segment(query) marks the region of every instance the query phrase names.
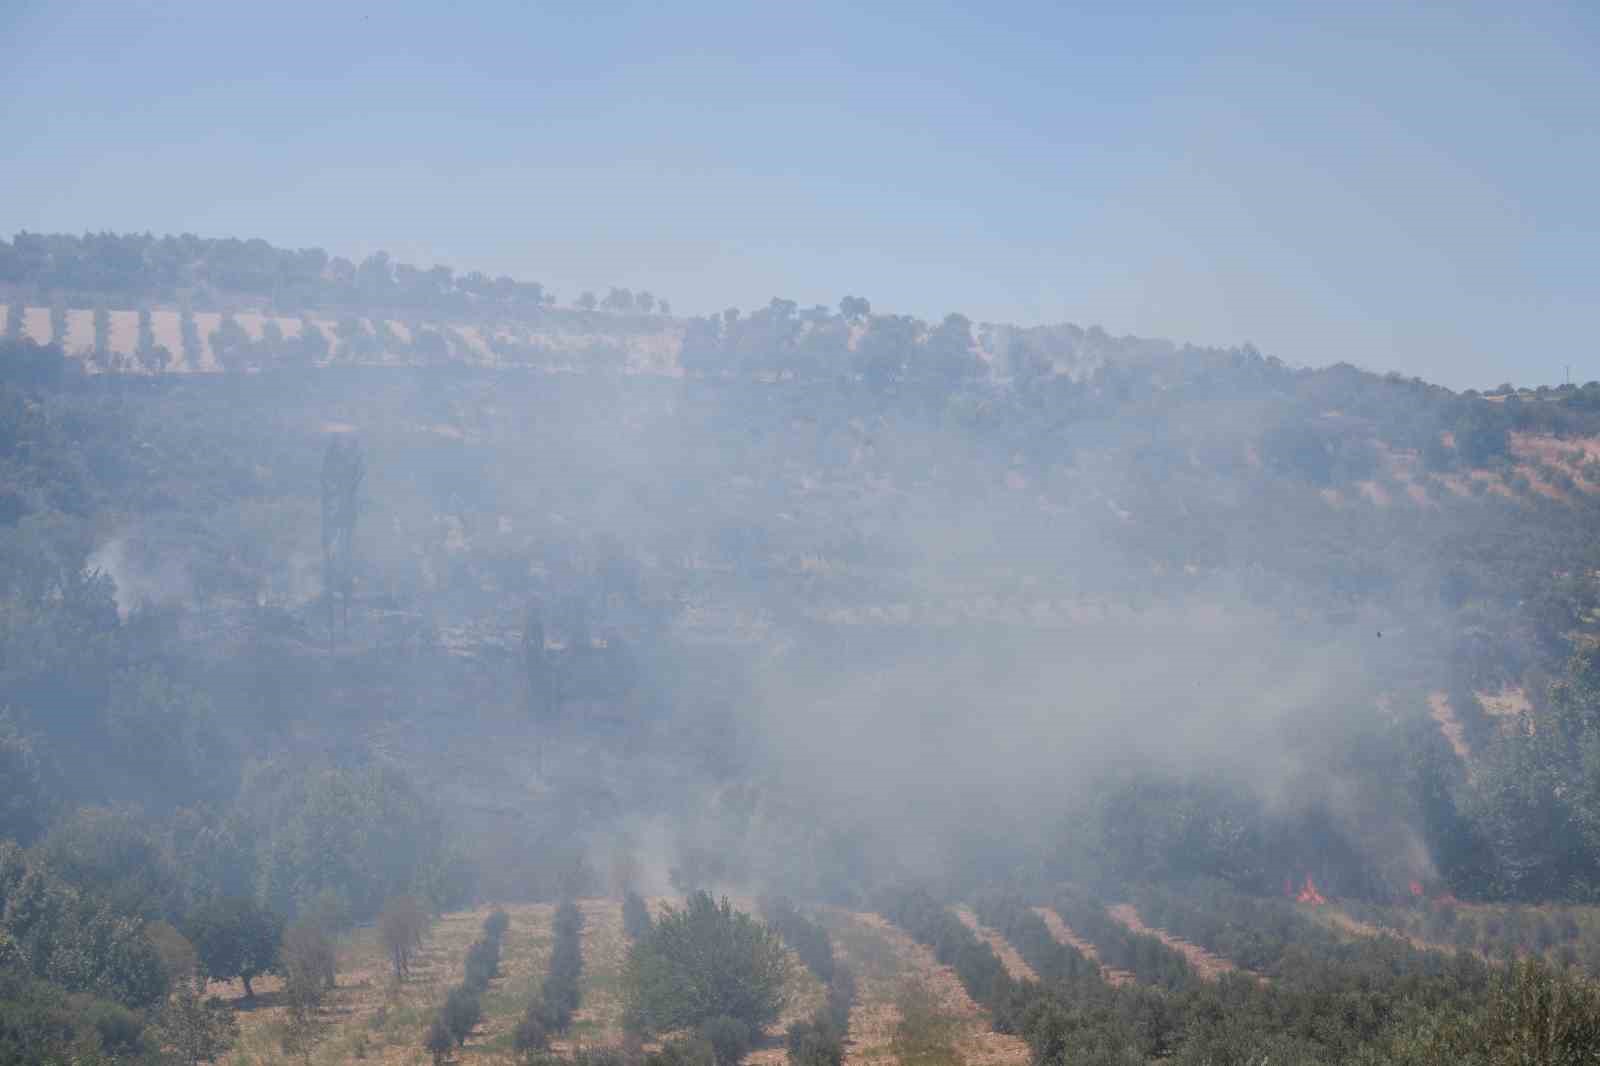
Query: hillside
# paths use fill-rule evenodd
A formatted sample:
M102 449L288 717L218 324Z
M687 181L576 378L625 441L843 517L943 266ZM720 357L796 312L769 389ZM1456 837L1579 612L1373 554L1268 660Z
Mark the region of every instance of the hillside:
M0 258L6 329L0 345L0 838L0 885L33 885L65 916L96 906L123 931L187 923L218 900L248 900L285 918L316 912L360 929L403 893L438 911L639 889L774 891L843 909L828 923L846 952L896 960L865 982L869 1049L894 1043L898 970L926 970L953 1047L975 1061L1021 1061L1042 1033L983 1028L1013 1008L984 983L960 990L962 962L880 907L883 889L914 879L957 904L938 936L975 937L1018 984L1091 945L1100 964L1070 963L1092 999L1138 1013L1140 984L1201 989L1278 1011L1277 992L1231 992L1285 981L1282 946L1233 940L1158 892L1168 885L1221 884L1210 908L1275 923L1283 884L1316 884L1358 928L1395 928L1430 946L1447 933L1493 958L1527 948L1588 966L1588 904L1600 893L1600 652L1600 384L1466 394L1351 367L1295 368L1253 350L1203 349L1067 326L1028 329L883 314L851 296L836 311L777 300L753 313L682 319L651 305L558 306L528 282L416 281L423 271L257 248L262 263L320 263L316 270L227 273L224 243L126 238L139 254L96 276L95 238L18 238ZM0 960L48 988L148 1010L163 994L136 936L120 969L84 976L78 919L42 924L8 894ZM1570 926L1543 925L1517 906L1571 903ZM1026 906L997 912L987 894L1000 884L1026 893ZM1419 898L1512 911L1420 910ZM578 1031L616 1036L612 1022L580 1014Z

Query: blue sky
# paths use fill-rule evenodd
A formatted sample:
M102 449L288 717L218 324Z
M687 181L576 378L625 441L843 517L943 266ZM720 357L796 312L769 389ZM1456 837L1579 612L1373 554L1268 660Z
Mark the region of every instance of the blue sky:
M1064 321L1210 344L1252 343L1295 364L1355 363L1466 387L1600 375L1596 254L1600 239L1600 9L1526 4L1175 6L732 4L526 3L32 4L0 6L0 92L4 92L0 232L122 230L250 236L357 257L381 248L403 259L540 279L564 297L614 284L652 290L689 313L760 305L776 294L809 304L861 293L879 309L1025 323Z

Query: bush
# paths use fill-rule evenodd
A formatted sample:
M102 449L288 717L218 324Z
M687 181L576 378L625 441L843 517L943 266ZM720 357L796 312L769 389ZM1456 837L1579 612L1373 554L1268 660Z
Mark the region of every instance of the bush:
M510 921L508 914L502 909L497 907L493 910L484 923L484 938L498 944L503 938L509 927Z
M737 1066L751 1051L753 1044L753 1034L750 1026L734 1017L720 1016L704 1022L699 1028L699 1034L712 1048L715 1066Z
M476 988L481 992L498 973L500 950L500 943L498 939L483 939L475 942L469 949L465 962L464 984Z
M454 1043L453 1033L442 1011L433 1021L424 1034L424 1048L431 1054L433 1063L437 1066L447 1060Z
M481 993L477 988L463 983L450 991L442 1012L442 1017L451 1035L459 1046L464 1045L465 1041L481 1018Z
M522 1062L530 1062L534 1056L547 1050L549 1046L549 1035L545 1025L543 1004L536 1000L530 1003L513 1032L513 1050Z
M792 1024L786 1032L786 1045L789 1063L793 1066L841 1066L844 1056L844 1031L834 1025L828 1015L820 1013L810 1019Z
M667 1042L660 1051L649 1056L646 1061L649 1066L715 1066L715 1051L708 1041L698 1035Z

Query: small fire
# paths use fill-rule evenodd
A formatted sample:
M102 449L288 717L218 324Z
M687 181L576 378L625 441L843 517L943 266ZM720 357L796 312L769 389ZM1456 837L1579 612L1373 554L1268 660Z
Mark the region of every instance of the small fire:
M1420 881L1414 879L1409 882L1410 893L1415 898L1423 898L1425 894L1424 887Z
M1307 874L1303 886L1295 897L1298 902L1318 906L1325 905L1328 901L1318 890L1310 874Z

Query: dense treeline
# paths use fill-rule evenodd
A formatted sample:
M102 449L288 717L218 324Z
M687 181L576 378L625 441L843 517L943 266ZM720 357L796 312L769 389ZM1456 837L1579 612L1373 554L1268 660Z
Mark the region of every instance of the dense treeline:
M553 296L541 284L475 272L458 275L447 265L422 269L393 261L387 252L378 252L357 263L317 248L279 249L262 240L212 239L188 235L156 238L148 234L45 235L22 232L8 242L0 239L0 283L19 291L68 294L130 306L192 298L197 304L249 302L280 310L357 306L422 309L445 314L489 310L504 314L533 314L553 303ZM574 303L584 310L649 313L669 310L648 293L615 288L601 300L586 294Z

